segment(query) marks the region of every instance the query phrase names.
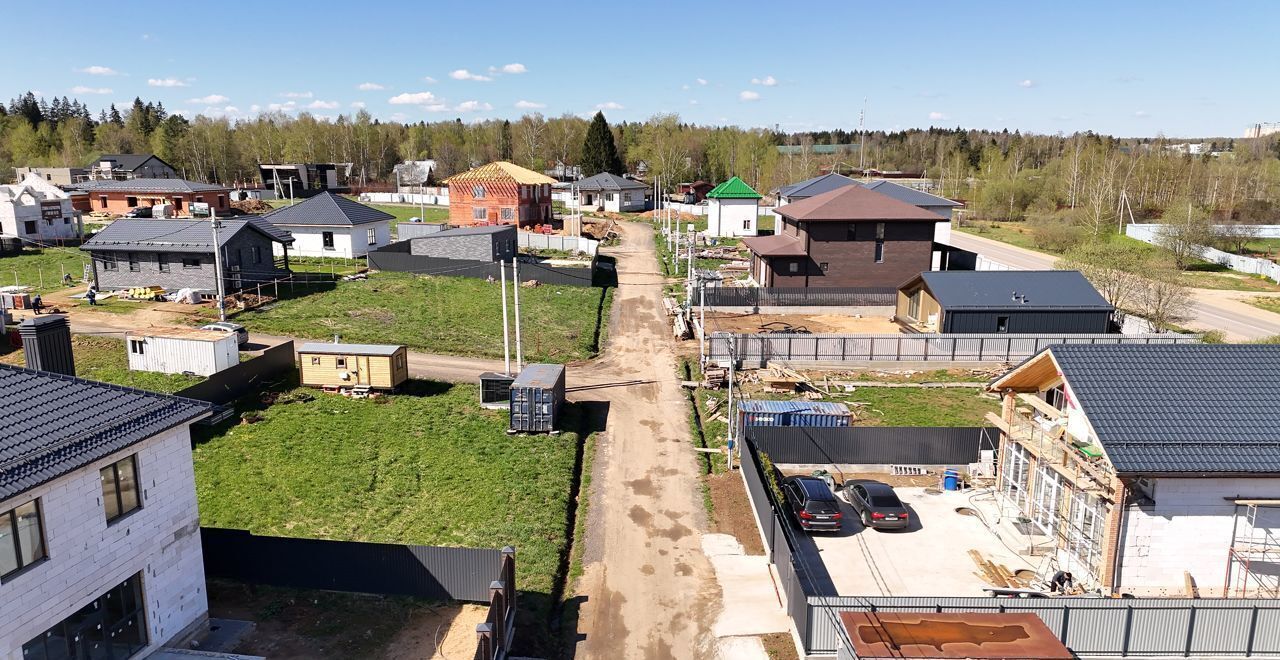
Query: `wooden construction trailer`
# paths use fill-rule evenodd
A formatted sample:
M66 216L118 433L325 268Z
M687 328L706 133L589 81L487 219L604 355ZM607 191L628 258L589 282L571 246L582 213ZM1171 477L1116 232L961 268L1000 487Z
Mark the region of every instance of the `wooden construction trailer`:
M300 366L300 380L302 385L317 387L345 389L361 387L366 388L392 390L408 379L407 347L400 345L349 344L316 342L303 344L298 351Z

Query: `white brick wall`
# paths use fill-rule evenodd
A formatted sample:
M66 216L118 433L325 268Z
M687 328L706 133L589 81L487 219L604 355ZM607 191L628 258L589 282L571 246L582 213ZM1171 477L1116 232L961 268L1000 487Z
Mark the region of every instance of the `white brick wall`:
M1280 491L1280 477L1256 479L1226 478L1185 479L1158 479L1155 488L1155 506L1148 508L1129 507L1126 511L1122 537L1121 590L1139 595L1159 595L1161 591L1182 594L1184 590L1184 571L1189 571L1204 596L1220 594L1227 567L1227 553L1231 543L1233 504L1225 498L1245 497L1274 498ZM1270 528L1273 534L1280 534L1280 522L1273 510L1265 510L1271 517L1258 516L1263 526ZM1242 530L1244 524L1243 507L1241 513Z
M21 658L21 646L129 576L141 571L150 652L208 615L189 430L184 425L147 440L64 477L0 503L1 512L37 497L41 500L48 559L0 585L0 658ZM143 507L107 527L99 477L99 468L136 452Z

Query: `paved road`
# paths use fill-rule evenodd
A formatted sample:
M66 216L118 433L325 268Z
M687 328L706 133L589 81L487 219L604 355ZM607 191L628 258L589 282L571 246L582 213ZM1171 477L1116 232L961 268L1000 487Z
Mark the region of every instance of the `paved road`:
M1190 306L1194 318L1185 324L1189 327L1198 330L1221 330L1229 341L1242 341L1259 339L1280 334L1280 315L1265 311L1249 305L1240 299L1258 295L1252 293L1199 289L1194 289L1195 302ZM1039 270L1052 269L1058 257L962 232L952 232L950 244L956 247L978 253L993 261L1021 270Z

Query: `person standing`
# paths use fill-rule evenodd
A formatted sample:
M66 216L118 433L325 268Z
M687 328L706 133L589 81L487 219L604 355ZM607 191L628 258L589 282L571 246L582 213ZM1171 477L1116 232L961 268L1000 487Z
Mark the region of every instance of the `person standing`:
M40 315L43 308L43 303L41 295L37 293L32 300L32 308L35 315Z
M96 292L95 288L91 286L87 291L86 297L90 306L96 306Z

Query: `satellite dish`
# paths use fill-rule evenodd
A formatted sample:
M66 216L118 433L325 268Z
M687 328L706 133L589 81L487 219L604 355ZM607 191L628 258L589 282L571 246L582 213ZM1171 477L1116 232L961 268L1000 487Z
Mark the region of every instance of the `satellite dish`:
M351 373L348 371L342 371L339 375L339 379L346 381L351 379Z

